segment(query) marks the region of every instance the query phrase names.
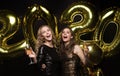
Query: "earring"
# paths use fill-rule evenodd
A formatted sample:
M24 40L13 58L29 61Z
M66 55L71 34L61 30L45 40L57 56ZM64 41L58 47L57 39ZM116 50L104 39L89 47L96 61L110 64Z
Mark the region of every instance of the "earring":
M73 36L70 37L73 38Z

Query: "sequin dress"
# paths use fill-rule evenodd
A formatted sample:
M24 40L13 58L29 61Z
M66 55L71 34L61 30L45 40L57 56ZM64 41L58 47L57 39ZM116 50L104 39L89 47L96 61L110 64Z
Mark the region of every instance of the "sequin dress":
M75 54L71 53L64 53L66 52L62 53L61 59L62 63L62 76L81 76L80 73L80 69L79 71L80 67L80 61L79 57Z

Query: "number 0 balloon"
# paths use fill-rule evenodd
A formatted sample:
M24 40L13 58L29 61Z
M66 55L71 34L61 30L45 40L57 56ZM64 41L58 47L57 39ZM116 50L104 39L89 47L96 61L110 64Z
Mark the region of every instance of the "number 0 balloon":
M47 24L50 25L50 26L56 34L57 36L57 29L56 20L55 16L50 13L47 9L39 5L35 4L36 5L31 6L27 11L24 17L24 22L23 20L24 25L23 30L24 30L24 34L28 44L29 44L34 48L36 40L36 38L34 34L35 34L33 28L34 23L33 25L33 23L37 20L41 19L46 21ZM39 26L38 24L37 26Z

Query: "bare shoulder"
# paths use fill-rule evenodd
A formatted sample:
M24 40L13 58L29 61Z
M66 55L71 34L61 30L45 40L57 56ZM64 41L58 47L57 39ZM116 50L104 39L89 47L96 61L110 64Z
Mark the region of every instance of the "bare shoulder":
M77 49L81 49L80 46L81 45L75 45L74 48Z
M74 48L74 52L76 53L80 51L81 50L82 50L80 47L80 45L75 45Z

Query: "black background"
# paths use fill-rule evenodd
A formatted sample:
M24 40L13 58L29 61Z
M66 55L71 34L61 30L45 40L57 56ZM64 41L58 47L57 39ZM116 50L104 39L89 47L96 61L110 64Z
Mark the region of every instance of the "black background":
M5 9L6 9L10 10L14 12L21 18L23 18L23 17L27 10L29 6L33 5L34 4L39 4L43 6L49 10L51 12L59 19L61 14L71 3L76 2L81 0L0 0L0 10ZM29 59L24 53L23 55L6 61L6 59L4 62L4 60L0 62L1 66L0 64L0 72L1 76L4 76L8 74L8 76L24 75L28 75L27 76L35 74L35 76L38 76L37 69L36 70L36 65L28 65L29 61ZM119 53L114 56L106 59L103 59L99 66L102 69L104 76L115 76L120 75L119 72L120 64L119 66L120 62L120 59L119 61L120 55ZM98 12L100 12L112 6L115 6L120 7L120 1L118 0L85 0L89 2L90 2L94 5L95 5ZM19 38L17 36L17 39L21 39L22 37L19 36Z

